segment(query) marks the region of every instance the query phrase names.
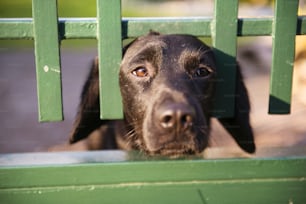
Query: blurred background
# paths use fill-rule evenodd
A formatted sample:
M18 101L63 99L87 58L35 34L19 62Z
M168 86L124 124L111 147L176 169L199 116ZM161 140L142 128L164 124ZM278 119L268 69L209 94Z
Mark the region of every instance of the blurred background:
M88 72L92 59L97 55L96 40L63 40L61 46L61 61L62 67L64 111L65 120L61 122L49 123L39 123L38 120L33 40L0 40L0 153L32 152L47 151L49 147L66 142L76 113L80 92ZM276 156L289 154L294 155L306 155L306 125L305 121L306 107L306 36L297 38L296 51L297 60L295 64L294 91L291 115L268 115L269 78L271 59L271 47L272 41L271 37L238 37L238 59L242 68L252 103L252 121L256 137L256 144L263 149L258 151L257 156L265 155ZM214 0L122 0L122 17L189 16L213 16ZM79 1L71 0L58 0L58 13L60 17L96 17L96 0ZM273 16L274 0L240 0L239 17ZM0 18L10 18L31 17L31 0L18 0L14 1L0 0ZM213 130L218 136L212 138L212 146L217 147L229 147L238 148L228 135L224 132L220 126L214 122ZM306 15L306 0L300 0L300 13ZM277 151L269 151L275 147Z

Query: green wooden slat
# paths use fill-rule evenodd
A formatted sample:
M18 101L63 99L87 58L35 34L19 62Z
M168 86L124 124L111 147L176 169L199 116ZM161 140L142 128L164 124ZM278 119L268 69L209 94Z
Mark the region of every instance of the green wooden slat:
M33 203L42 203L60 201L67 203L82 203L86 201L92 203L102 202L110 203L185 203L189 200L195 203L203 201L210 203L287 203L291 202L296 203L305 201L306 173L306 157L299 158L277 159L268 159L208 160L180 160L123 162L109 163L66 165L10 167L0 167L0 199L5 203L18 203L22 202ZM72 156L63 153L62 157Z
M212 22L212 27L211 29L212 33L213 45L215 49L216 60L218 69L217 73L218 77L218 81L216 89L216 95L214 112L214 116L219 117L233 117L234 115L235 94L236 74L236 70L237 62L236 64L237 41L237 28L238 18L237 20L238 12L238 0L234 0L230 1L226 0L215 0L215 8L214 19Z
M297 32L297 35L306 35L306 16L298 16Z
M99 55L100 97L100 103L101 119L119 119L123 118L122 102L121 97L119 86L119 70L122 57L121 26L121 0L114 0L110 1L104 0L97 0L98 28L98 45Z
M75 18L60 18L59 21L59 30L62 41L64 39L96 39L97 37L97 19L95 18L81 18L83 19Z
M145 204L149 203L172 204L184 204L188 203L197 204L229 204L246 203L250 204L267 203L271 203L275 204L282 203L305 203L306 197L305 191L306 185L306 180L300 180L260 181L254 182L250 181L216 182L200 183L194 182L178 184L173 183L150 185L135 185L127 186L123 185L113 186L95 186L97 185L61 187L20 189L4 190L0 190L1 201L6 204L12 204L29 203L34 204L49 203L82 204L86 203L95 204L105 203L124 204Z
M148 33L148 29L149 30L153 28L158 31L165 34L176 33L189 34L201 37L207 37L211 36L211 29L210 27L212 19L205 17L199 17L195 18L122 18L122 32L123 38L134 38ZM82 19L82 21L77 19L65 18L60 20L60 27L66 28L60 33L64 33L64 39L83 38L96 38L96 23L95 19ZM240 18L238 22L238 27L237 36L256 36L271 35L272 30L272 26L273 18ZM300 21L302 22L306 22L306 17ZM301 30L306 34L303 28L301 23Z
M298 0L277 0L275 6L275 14L274 18L272 40L273 38L272 59L272 66L270 84L269 111L269 113L278 114L285 114L290 113L291 94L293 66L295 57L295 39L297 24L297 20Z
M33 0L33 15L35 42L35 56L36 64L37 86L38 97L39 115L39 121L58 121L63 120L62 105L61 79L60 58L60 54L58 36L57 9L56 0L50 0L46 1L38 0Z
M129 18L123 19L122 25L123 29L123 36L126 38L132 38L147 34L149 30L155 30L163 34L190 34L201 37L205 37L210 36L210 24L211 18L200 18L193 17L195 18Z
M0 39L33 39L33 23L32 19L27 18L15 19L1 19L0 17Z
M80 164L55 165L37 166L24 166L0 167L0 189L41 187L78 185L82 186L91 185L113 185L141 183L157 183L200 181L212 182L221 181L245 181L250 179L261 180L298 179L306 177L306 157L299 157L297 158L244 159L210 160L174 160L156 161L148 159L147 161L106 162L107 163L86 163L86 160L80 160ZM72 156L63 152L58 159L68 157ZM79 157L72 157L77 159Z
M187 33L201 37L207 37L211 35L211 31L210 26L212 18L197 17L199 18L122 18L122 28L123 38L132 38L137 37L145 33L147 33L148 29L154 28L157 30L162 30L163 33L175 33L171 31L179 33ZM59 31L61 35L61 39L95 39L97 35L97 24L96 19L90 18L59 18ZM0 39L33 39L32 19L0 19ZM273 18L239 18L237 36L268 36L272 34L272 28ZM300 16L296 35L306 35L306 16Z
M238 25L237 36L264 36L271 35L272 31L272 24L273 20L272 18L268 18L261 17L257 18L239 18L238 21Z

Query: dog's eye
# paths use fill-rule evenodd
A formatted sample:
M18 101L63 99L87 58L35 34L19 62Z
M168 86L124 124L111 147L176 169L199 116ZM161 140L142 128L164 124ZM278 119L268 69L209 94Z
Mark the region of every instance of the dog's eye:
M205 66L202 66L198 67L198 68L194 70L193 76L196 77L205 77L210 75L212 71L212 70Z
M148 70L144 67L139 67L132 71L132 74L138 77L144 77L148 76Z

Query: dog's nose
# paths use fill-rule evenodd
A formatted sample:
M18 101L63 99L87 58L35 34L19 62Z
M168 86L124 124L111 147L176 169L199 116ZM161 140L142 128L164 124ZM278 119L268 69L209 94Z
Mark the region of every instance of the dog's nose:
M172 104L161 108L159 112L159 120L162 128L172 130L170 129L175 129L175 130L180 132L185 131L191 128L192 127L195 116L195 112L193 108L187 105L183 104Z

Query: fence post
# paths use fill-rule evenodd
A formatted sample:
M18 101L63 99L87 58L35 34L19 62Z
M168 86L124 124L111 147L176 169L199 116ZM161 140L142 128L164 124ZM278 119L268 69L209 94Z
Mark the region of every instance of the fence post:
M270 84L269 111L269 113L280 114L285 114L290 113L291 94L292 82L293 67L295 54L295 40L297 25L297 20L298 0L277 0L275 6L275 13L273 22L272 35L273 42L272 59L272 66Z
M62 105L61 73L60 62L60 54L58 32L57 2L56 0L50 0L46 1L38 0L33 0L32 3L33 7L34 37L36 67L37 85L38 101L39 111L39 122L50 121L58 121L63 120Z
M238 16L238 0L215 0L215 5L214 18L211 25L211 30L212 34L213 44L216 57L218 77L217 90L215 103L215 107L218 107L218 111L216 108L214 111L214 116L219 117L233 117L234 115L235 96L236 78L236 66L237 38Z
M119 70L122 57L122 44L121 21L121 0L97 0L98 32L99 69L100 107L100 115L101 119L119 119L123 118L122 102L121 97L119 86Z

